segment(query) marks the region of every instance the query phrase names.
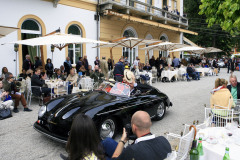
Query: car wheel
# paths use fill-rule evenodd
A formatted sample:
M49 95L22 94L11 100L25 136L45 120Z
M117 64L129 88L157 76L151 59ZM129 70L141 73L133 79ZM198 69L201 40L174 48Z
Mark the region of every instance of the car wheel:
M166 111L166 107L164 103L165 102L161 102L158 106L157 108L157 112L154 119L156 120L160 120L163 119L164 116Z
M110 117L111 118L108 118L101 122L103 123L100 124L99 131L100 137L101 139L110 138L114 138L116 136L117 128L116 122L114 118Z

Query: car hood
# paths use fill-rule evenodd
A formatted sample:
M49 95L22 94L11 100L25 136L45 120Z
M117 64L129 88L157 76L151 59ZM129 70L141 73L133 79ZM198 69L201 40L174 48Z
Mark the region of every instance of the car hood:
M66 113L72 114L76 112L80 113L78 112L84 113L90 110L99 106L105 105L114 101L116 101L117 96L111 95L108 93L101 91L89 91L91 92L74 94L65 97L61 97L50 102L47 106L47 114L50 115L54 116L55 118L59 117L63 117ZM67 118L69 117L64 117Z

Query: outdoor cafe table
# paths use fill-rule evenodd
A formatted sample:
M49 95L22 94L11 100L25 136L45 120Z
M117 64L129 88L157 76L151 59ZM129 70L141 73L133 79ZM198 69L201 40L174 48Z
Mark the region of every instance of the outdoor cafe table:
M233 160L239 160L240 158L240 129L238 128L232 131L225 129L227 128L221 127L207 127L209 128L202 129L198 131L197 139L199 136L203 137L202 145L203 147L203 152L204 154L202 158L201 156L201 160L222 160L224 156L226 147L229 147L229 151L230 159ZM215 137L216 141L217 139L216 144L209 143L212 141L209 142L209 138L211 137ZM232 136L228 136L228 133L232 133Z
M60 95L67 94L67 87L68 87L66 82L64 81L59 80L55 79L56 80L46 80L45 83L48 87L49 88L51 88L51 90L54 89L54 93L57 95ZM51 96L52 98L52 95Z
M177 81L178 77L178 71L176 70L173 71L169 70L163 70L161 74L161 80L165 77L169 79L167 80L171 81L172 78L175 77Z
M209 68L195 68L195 71L198 72L202 73L202 76L204 76L206 75L204 74L209 72Z

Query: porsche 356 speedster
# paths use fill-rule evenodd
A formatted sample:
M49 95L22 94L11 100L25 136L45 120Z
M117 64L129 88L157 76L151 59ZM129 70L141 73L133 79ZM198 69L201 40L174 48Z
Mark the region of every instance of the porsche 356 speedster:
M167 95L161 92L157 89L151 86L147 85L139 85L140 92L136 92L136 94L131 95L130 87L126 84L120 83L111 84L106 82L104 87L100 88L100 89L77 93L63 96L53 99L40 108L38 115L38 120L34 124L34 129L43 134L53 139L66 144L67 141L72 122L75 116L80 113L90 116L93 120L99 132L100 137L103 139L107 137L114 138L118 131L120 131L125 124L129 123L133 114L137 111L142 110L148 112L151 117L156 120L160 120L165 116L166 108L172 106L172 104L169 99Z

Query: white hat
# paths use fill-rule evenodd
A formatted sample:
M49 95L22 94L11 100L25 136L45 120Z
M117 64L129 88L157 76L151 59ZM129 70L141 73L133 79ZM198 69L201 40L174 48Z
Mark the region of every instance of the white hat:
M124 77L128 83L132 83L134 80L134 74L129 70L130 71L126 71L124 74Z

